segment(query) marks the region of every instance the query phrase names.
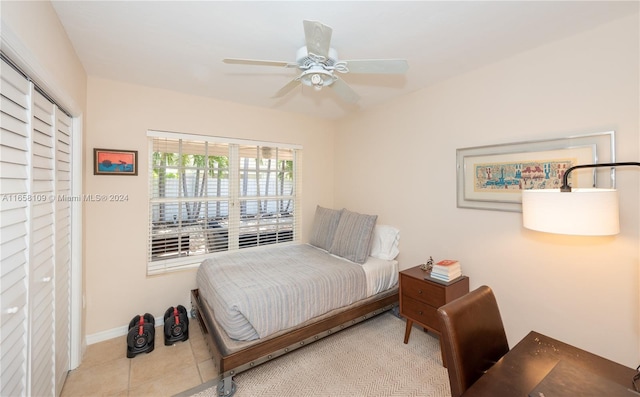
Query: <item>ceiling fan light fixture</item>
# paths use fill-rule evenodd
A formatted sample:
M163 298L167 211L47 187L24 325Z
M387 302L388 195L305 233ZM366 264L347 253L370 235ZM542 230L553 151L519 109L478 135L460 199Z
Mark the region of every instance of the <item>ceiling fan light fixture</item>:
M312 68L305 71L300 75L300 80L303 84L307 86L312 87L316 90L320 91L323 87L331 85L337 78L329 71L325 70L321 68Z

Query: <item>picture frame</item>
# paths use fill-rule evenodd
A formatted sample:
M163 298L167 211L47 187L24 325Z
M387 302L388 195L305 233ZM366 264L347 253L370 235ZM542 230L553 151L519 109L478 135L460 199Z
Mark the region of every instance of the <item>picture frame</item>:
M590 164L615 162L615 130L561 138L462 148L456 150L457 184L457 207L479 209L518 212L522 212L521 199L523 189L532 189L559 188L564 171L568 168L580 164ZM577 169L569 175L569 184L574 187L600 187L615 188L615 169L602 168ZM609 186L598 186L597 183L604 184L609 179Z
M131 150L124 150L108 149L94 148L94 175L115 175L136 176L138 173L138 152Z

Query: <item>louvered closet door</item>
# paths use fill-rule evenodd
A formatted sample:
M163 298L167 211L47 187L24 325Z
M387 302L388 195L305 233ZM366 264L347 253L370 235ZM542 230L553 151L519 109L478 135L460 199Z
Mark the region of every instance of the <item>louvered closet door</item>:
M56 226L55 286L55 386L56 396L59 396L69 369L70 359L70 305L71 271L71 202L61 197L71 197L71 118L60 111L56 111L56 193L57 199L55 203Z
M30 83L2 60L0 68L0 92L1 96L0 113L0 277L0 396L23 396L27 394L27 367L28 359L27 339L28 333L27 310L28 281L27 277L28 255L28 234L29 202L18 198L25 198L29 190L30 110L31 106Z
M30 254L29 279L30 303L30 370L31 380L30 395L35 396L54 396L54 328L55 298L54 292L55 250L55 173L55 106L39 93L35 92L33 96L32 137L31 155L32 159L31 176L32 189Z

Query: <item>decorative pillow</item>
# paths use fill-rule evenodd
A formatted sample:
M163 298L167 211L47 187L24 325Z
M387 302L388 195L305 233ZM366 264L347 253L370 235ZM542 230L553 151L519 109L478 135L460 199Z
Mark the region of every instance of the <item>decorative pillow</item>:
M387 260L392 260L396 258L399 253L399 249L398 249L400 234L397 228L387 225L376 225L373 231L371 251L371 256L377 258Z
M365 262L371 250L371 239L373 230L377 219L377 215L371 215L361 214L344 209L343 210L338 226L335 233L333 241L329 250L330 253L360 264Z
M316 209L314 220L312 227L309 243L317 247L328 251L332 244L334 237L342 212L342 210L336 210L324 208L318 205Z

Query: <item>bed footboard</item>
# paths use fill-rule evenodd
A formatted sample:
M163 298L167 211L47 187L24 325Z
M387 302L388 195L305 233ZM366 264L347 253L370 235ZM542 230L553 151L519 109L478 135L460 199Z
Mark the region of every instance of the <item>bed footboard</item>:
M231 378L237 374L278 357L377 315L398 306L398 291L397 287L389 293L383 294L360 305L353 306L336 314L308 324L284 334L251 345L238 351L226 354L221 335L219 335L214 323L211 312L201 298L197 289L191 291L192 304L214 362L220 381L220 395L231 396L236 391Z

